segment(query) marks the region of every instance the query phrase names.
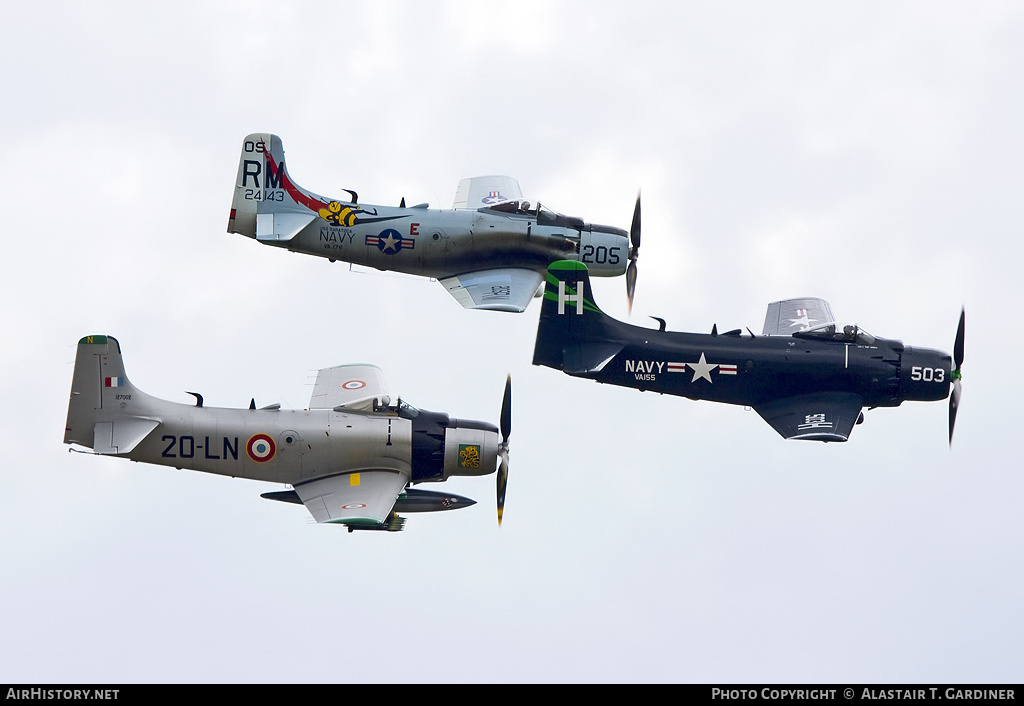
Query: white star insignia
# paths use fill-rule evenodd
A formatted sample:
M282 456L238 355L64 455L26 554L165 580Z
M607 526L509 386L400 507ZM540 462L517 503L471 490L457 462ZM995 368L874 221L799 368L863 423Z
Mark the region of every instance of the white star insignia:
M811 323L818 321L813 319L809 319L808 315L804 314L801 318L795 319L790 319L790 327L799 326L801 330L805 330L809 328Z
M702 351L699 362L695 363L686 363L689 368L693 370L694 374L691 383L700 378L706 379L709 383L713 382L710 374L712 370L719 366L716 364L708 364L706 361L705 355Z
M398 242L390 232L385 240L381 241L385 244L384 251L396 249L395 243Z

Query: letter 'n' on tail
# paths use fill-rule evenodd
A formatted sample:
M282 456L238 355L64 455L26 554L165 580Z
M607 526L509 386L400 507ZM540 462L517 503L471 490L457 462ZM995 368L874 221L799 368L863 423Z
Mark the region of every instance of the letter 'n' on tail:
M287 242L317 218L321 209L325 208L327 200L297 186L289 177L285 163L283 145L280 137L267 133L255 133L247 136L243 141L227 230L262 241Z
M595 303L586 266L580 262L563 260L551 263L547 272L543 302L538 327L533 364L547 366L573 374L584 374L598 371L624 347L624 342L615 340L613 320L606 316Z
M64 442L92 448L97 454L126 454L161 423L151 413L156 411L153 398L134 387L126 376L118 340L110 336L95 335L82 338L78 344L65 432Z

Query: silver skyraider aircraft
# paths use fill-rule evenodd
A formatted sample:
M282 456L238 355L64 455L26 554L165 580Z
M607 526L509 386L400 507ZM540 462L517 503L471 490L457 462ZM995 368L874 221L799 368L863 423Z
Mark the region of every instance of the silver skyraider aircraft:
M637 198L630 234L621 228L585 223L582 219L562 215L540 204L523 200L517 180L506 176L481 176L460 181L452 210L429 210L426 203L406 208L404 198L399 206L359 205L357 193L348 190L348 198L333 199L320 196L298 186L288 175L281 138L270 134L251 134L243 142L227 231L241 234L268 245L364 266L436 278L466 308L521 312L539 292L548 264L559 259L584 262L592 276L618 276L625 273L630 304L635 290L640 233L640 202Z
M77 351L64 442L90 448L93 453L247 479L289 484L291 489L261 494L263 498L305 505L317 522L342 524L353 529L400 531L405 521L397 512L431 512L467 507L475 502L459 495L411 488L412 484L443 481L453 476L475 476L493 473L498 460L497 511L501 523L507 477L511 406L510 380L506 384L500 419L501 430L487 422L451 418L447 414L417 409L399 399L395 404L387 394L381 369L371 365L346 365L319 370L308 410L283 410L276 404L261 408L235 409L205 407L198 392L195 406L162 400L140 391L126 378L119 344L112 336L96 335L80 339Z

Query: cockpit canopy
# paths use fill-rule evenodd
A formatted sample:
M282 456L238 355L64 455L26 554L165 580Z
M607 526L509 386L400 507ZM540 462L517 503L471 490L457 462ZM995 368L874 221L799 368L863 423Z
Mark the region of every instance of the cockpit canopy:
M529 200L513 200L490 207L490 210L517 215L536 218L538 224L557 226L583 227L584 222L581 218L566 216L559 213L539 202L534 205Z
M805 338L846 343L854 343L860 345L872 345L876 344L876 337L854 324L847 324L832 322L807 329L793 334L794 337Z
M399 398L394 405L388 395L381 398L375 398L373 406L375 412L390 414L397 414L400 418L413 419L420 415L419 410L407 402Z

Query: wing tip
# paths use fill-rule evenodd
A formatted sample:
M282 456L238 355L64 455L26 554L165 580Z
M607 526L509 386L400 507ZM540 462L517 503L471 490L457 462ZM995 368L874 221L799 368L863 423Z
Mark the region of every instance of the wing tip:
M790 440L804 440L830 442L847 442L849 437L838 433L832 433L814 432L816 433L803 434L799 434L787 437Z

